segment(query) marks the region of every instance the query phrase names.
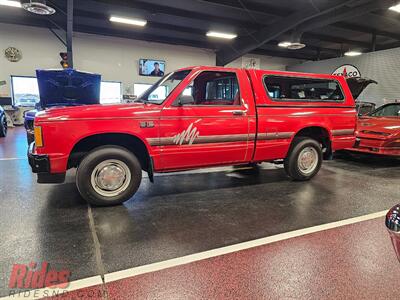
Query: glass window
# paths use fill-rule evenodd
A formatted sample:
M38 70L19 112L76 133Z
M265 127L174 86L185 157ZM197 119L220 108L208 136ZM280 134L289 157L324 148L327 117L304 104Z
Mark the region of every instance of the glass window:
M239 86L236 73L231 72L227 72L205 71L200 74L184 91L181 96L185 96L185 104L194 105L240 105L240 97ZM187 97L191 97L190 101Z
M39 90L37 81L36 77L24 76L11 76L11 80L12 96L14 105L19 106L30 106L34 107L36 103L39 103L40 99L39 94Z
M156 104L162 104L165 100L171 93L187 76L192 70L185 70L171 73L165 76L161 79L144 93L139 97L137 101L140 102L140 101L153 103Z
M344 95L338 82L334 80L326 79L303 78L299 77L266 76L264 79L265 86L270 97L274 100L314 101L322 102L325 101L344 101Z
M103 104L117 103L121 103L121 97L122 99L121 90L122 86L121 82L102 81L101 83L100 92L100 103Z
M400 115L400 103L392 104L385 105L377 109L375 112L371 113L371 116L384 117L399 117Z
M24 76L11 76L12 88L12 94L14 105L21 106L33 106L40 101L39 89L36 77ZM120 82L102 81L100 89L100 103L104 104L107 103L121 103L121 87L122 83Z
M146 84L136 83L138 84L134 84L134 95L138 97L139 97L145 92L153 85L149 84Z

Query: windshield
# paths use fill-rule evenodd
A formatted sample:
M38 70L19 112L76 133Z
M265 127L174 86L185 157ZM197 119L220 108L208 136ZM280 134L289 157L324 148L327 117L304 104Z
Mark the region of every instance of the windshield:
M382 117L399 117L400 115L400 103L393 104L385 105L377 109L377 110L370 114L371 116Z
M161 79L155 84L152 86L139 97L137 101L142 102L157 104L162 104L165 100L171 93L186 77L192 70L183 70L185 71L174 72L167 75Z

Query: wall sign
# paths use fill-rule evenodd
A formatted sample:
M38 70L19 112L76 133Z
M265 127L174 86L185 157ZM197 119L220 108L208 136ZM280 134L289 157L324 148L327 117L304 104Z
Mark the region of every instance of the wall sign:
M361 77L361 73L358 68L353 65L347 64L346 64L339 67L334 71L333 70L332 75L341 76L345 76L343 77L350 78Z
M4 54L7 59L11 62L18 62L22 57L22 52L18 49L14 47L8 47L8 48L4 50Z

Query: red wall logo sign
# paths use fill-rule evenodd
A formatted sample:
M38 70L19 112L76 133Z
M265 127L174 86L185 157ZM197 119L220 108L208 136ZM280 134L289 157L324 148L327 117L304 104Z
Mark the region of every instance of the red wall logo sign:
M349 64L347 64L339 67L334 71L333 71L332 75L341 76L343 76L347 78L361 77L361 74L357 67L354 66Z

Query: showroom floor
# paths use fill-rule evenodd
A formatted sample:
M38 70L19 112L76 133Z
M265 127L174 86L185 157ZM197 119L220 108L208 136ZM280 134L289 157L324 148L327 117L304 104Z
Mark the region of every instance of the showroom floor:
M26 160L26 142L24 128L10 129L8 138L0 140L0 196L2 207L0 214L0 233L2 242L0 246L0 296L9 295L8 280L13 264L48 261L53 269L70 269L74 280L100 275L107 279L108 273L137 267L300 229L380 212L399 202L400 160L367 156L343 156L334 161L325 162L320 174L310 182L291 182L280 167L265 163L259 172L221 168L156 176L154 185L145 178L137 195L123 206L103 208L89 207L80 197L75 187L73 172L69 173L65 185L37 185ZM170 299L211 298L340 298L341 294L352 295L358 299L371 295L386 297L391 295L392 273L398 273L399 266L384 227L383 218L375 216L368 220L296 237L229 254L123 279L98 287L90 287L90 291L102 290L109 299L122 298Z

